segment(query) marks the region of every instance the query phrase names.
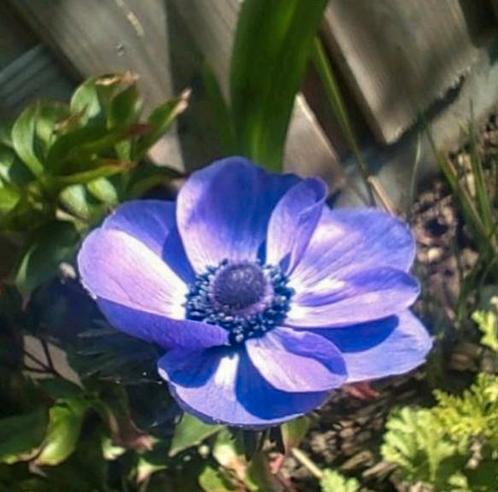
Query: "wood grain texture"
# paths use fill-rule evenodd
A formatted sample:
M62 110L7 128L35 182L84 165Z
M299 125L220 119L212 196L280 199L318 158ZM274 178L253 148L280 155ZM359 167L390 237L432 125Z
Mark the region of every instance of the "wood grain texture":
M474 44L473 33L479 26L469 25L469 19L474 22L476 16L472 14L478 7L476 0L420 0L410 2L405 0L330 0L326 13L324 36L327 44L353 90L376 137L383 143L393 143L416 119L418 114L425 111L459 82L460 78L467 72L477 56L477 50Z
M229 65L239 6L239 0L218 0L214 1L198 0L170 0L184 21L197 45L219 81L225 96L228 96ZM343 173L338 163L336 154L303 97L297 97L289 130L284 160L286 169L304 175L321 175L334 186L342 183Z
M6 4L0 2L0 69L5 67L29 49L36 45L36 40L28 28L19 21Z
M68 78L50 52L45 46L37 45L16 58L12 63L0 70L0 116L10 118L18 114L31 102L38 99L47 99L64 100L69 98L74 88L74 82Z

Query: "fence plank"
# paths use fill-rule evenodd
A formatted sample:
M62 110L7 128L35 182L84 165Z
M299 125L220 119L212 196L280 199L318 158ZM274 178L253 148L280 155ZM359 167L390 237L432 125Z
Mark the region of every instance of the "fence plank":
M477 51L472 36L476 27L468 24L469 18L478 17L479 2L472 0L418 0L414 3L403 0L331 0L327 8L324 35L328 45L352 87L371 127L378 139L384 143L393 143L414 122L420 112L426 111L436 100L444 96L448 89L458 84L460 77L467 72L477 56Z
M37 45L24 53L0 71L0 108L1 116L10 118L21 112L27 104L36 99L44 98L61 100L69 98L74 88L73 81L67 78L47 48L41 45Z
M36 45L36 41L29 29L22 25L12 13L8 6L0 3L0 69L8 65L29 49Z
M197 45L220 82L224 94L228 95L228 81L230 57L237 18L239 4L239 0L217 0L213 2L207 2L203 0L171 0L174 6L189 29ZM284 160L287 170L307 175L321 175L331 183L335 185L342 184L343 175L342 170L337 161L337 156L303 97L297 97L290 126Z

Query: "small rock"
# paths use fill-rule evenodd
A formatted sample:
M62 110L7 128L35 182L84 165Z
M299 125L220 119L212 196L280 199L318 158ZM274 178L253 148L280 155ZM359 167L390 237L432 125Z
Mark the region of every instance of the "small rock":
M427 259L429 263L434 263L439 261L442 259L444 252L442 248L438 247L433 247L428 249L427 254Z

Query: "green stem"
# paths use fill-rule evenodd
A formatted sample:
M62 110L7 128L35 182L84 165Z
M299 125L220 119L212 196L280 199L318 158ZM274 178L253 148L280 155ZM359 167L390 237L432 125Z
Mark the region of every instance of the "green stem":
M318 73L321 79L328 97L331 106L337 118L346 139L355 158L358 169L366 187L371 205L375 205L375 200L369 179L370 177L368 167L360 150L350 122L346 108L337 82L322 44L318 38L315 38L313 46L312 59Z

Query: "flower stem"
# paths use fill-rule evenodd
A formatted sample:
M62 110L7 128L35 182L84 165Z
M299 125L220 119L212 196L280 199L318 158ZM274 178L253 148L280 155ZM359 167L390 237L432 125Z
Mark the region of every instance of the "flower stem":
M321 469L302 451L297 448L292 448L291 452L295 459L301 464L313 475L319 480L323 477L323 473Z

